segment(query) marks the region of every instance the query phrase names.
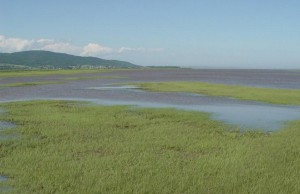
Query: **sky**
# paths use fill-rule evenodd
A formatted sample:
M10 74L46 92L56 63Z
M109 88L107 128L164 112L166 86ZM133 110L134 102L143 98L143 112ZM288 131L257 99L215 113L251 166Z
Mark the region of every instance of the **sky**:
M155 65L190 66L214 68L300 68L300 0L294 0L84 0L0 0L0 52L14 52L28 50L46 50L84 56L93 56L108 59L115 59L128 61L140 65Z

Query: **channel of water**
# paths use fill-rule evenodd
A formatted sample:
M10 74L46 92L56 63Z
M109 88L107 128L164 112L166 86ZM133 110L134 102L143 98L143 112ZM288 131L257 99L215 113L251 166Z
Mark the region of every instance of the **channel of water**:
M131 105L139 107L162 108L174 108L182 110L206 112L211 114L211 119L219 120L245 130L252 130L275 131L281 128L290 121L296 120L300 119L300 106L291 106L270 104L252 101L244 101L231 98L208 96L199 94L187 93L154 92L152 92L141 90L135 86L119 86L106 84L106 85L96 85L87 87L83 85L77 84L75 89L71 89L68 87L64 87L66 90L59 89L60 93L50 93L45 96L28 97L23 99L19 99L15 101L30 100L67 100L88 101L103 105ZM8 124L2 123L3 126ZM62 87L64 86L54 86L57 87Z
M0 130L3 130L16 127L16 125L12 123L4 121L0 121ZM0 135L0 140L4 140L12 137L15 137L15 135ZM6 181L9 179L6 176L0 175L0 182ZM0 191L2 192L6 192L10 189L7 187L0 187ZM3 114L4 112L1 108L0 110L0 114Z
M101 100L97 99L90 100L97 103L107 105L133 105L141 107L166 108L174 108L184 110L200 111L204 112L211 113L213 119L220 120L226 123L230 124L235 125L243 129L256 129L267 131L275 131L283 127L286 122L290 121L300 119L300 106L290 106L269 104L265 103L251 102L237 100L230 98L218 97L219 99L223 99L225 102L230 101L230 103L216 103L210 103L202 104L204 103L194 104L180 104L172 103L172 100L168 103L159 103L154 101L150 102L140 101L131 101ZM126 90L132 92L140 92L138 88L134 86L106 86L102 87L91 87L87 89L100 90ZM214 97L207 96L199 94L187 93L180 93L180 95L196 97L199 99L214 98ZM143 91L146 93L153 93L149 92ZM172 94L176 95L179 93L174 93Z

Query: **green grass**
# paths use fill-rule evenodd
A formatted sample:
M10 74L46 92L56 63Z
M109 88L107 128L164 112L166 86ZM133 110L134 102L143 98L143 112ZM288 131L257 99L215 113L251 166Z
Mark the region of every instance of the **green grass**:
M248 132L230 131L231 127L210 119L208 114L193 112L178 111L171 109L139 109L123 106L90 106L84 103L57 101L33 101L31 102L19 102L0 104L8 113L0 115L0 119L15 123L20 127L0 132L7 134L18 134L18 139L9 139L0 141L0 174L9 177L8 181L1 182L1 186L9 186L11 193L185 193L300 193L300 180L299 176L300 168L300 121L291 122L284 130L268 135L258 132Z
M10 71L0 71L0 78L5 77L19 77L36 76L55 75L64 75L81 74L94 73L111 72L117 69L76 69L74 70L22 70L18 71L14 70Z
M63 84L67 82L79 80L89 80L106 79L123 79L127 77L115 76L79 76L77 77L70 77L62 78L60 79L64 81L57 81L39 82L19 82L3 84L0 84L0 87L16 87L33 86L40 85L57 84Z
M123 79L128 77L120 76L81 76L77 77L68 77L63 79L69 81L84 80L90 80L105 79Z
M251 100L264 102L277 104L281 104L300 105L300 89L284 89L262 88L250 87L244 86L232 85L216 84L200 82L150 82L146 83L134 83L143 89L151 91L168 92L186 92L197 93L206 95L215 96L231 97L243 100Z
M53 81L51 82L20 82L12 83L4 84L0 84L0 87L17 87L32 86L41 85L56 84L62 84L66 82L57 81Z

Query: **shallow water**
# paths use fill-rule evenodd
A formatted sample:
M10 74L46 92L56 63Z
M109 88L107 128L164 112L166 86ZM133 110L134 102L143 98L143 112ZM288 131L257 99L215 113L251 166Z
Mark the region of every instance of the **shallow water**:
M9 192L11 188L7 186L2 186L1 188L0 186L0 191L1 193L5 193ZM8 180L8 178L4 176L1 176L0 174L0 182L3 182Z
M260 103L254 104L252 102L248 104L242 104L238 103L234 104L220 104L216 105L212 104L204 105L189 105L165 103L138 101L111 100L99 99L73 98L47 98L41 100L70 100L91 102L96 104L112 106L115 105L126 105L139 107L146 108L173 108L181 110L193 111L206 112L211 114L212 119L223 121L225 123L233 125L244 130L254 130L271 131L275 131L281 128L289 121L300 119L300 106L295 106L273 105Z
M118 89L114 90L108 89L94 90L96 89L88 89L84 88L85 94L80 96L81 91L72 97L68 95L53 97L39 97L19 99L20 100L40 100L38 99L47 100L71 100L88 101L104 105L132 105L140 107L163 108L174 108L178 109L211 113L211 118L222 121L229 124L235 125L243 129L257 129L267 131L274 131L283 127L286 122L294 120L300 119L300 106L292 106L274 105L250 101L243 101L230 98L206 96L188 93L175 93L145 92L138 92L134 89ZM12 123L0 122L0 125L9 127L13 127Z
M258 129L266 131L272 131L280 129L287 121L291 121L293 120L300 119L300 107L283 106L263 105L236 104L226 105L186 105L164 104L144 102L135 102L113 101L107 101L95 100L94 102L101 104L108 105L128 105L128 104L137 106L142 107L165 108L173 108L185 110L206 112L212 114L212 118L218 120L224 121L226 123L234 125L243 129Z
M260 87L293 88L300 88L300 72L272 70L205 70L183 69L175 69L171 70L147 70L121 71L106 73L101 73L98 75L117 76L124 76L128 78L124 79L79 80L63 84L43 85L24 87L8 87L0 89L0 102L5 102L38 99L62 99L91 101L107 105L134 105L144 107L167 108L174 108L187 110L200 111L211 113L212 118L244 128L263 129L267 131L272 130L276 130L282 127L286 121L300 119L300 107L273 105L258 102L237 100L232 98L216 97L190 93L186 93L150 92L141 90L134 86L117 86L114 84L122 84L130 82L165 81L202 81L218 83L248 85ZM0 82L41 81L54 81L62 76L53 76L12 78L0 80ZM8 125L3 122L2 125ZM84 73L83 76L88 76Z
M17 126L16 125L12 123L3 121L0 121L0 130L9 128L13 128Z
M0 130L2 130L16 127L16 125L12 123L3 121L0 121ZM15 135L0 135L0 140L4 140L12 138L14 138L17 136ZM5 186L4 187L0 187L0 192L3 193L7 192L11 189L9 187ZM4 176L0 175L0 182L3 182L8 180L8 178ZM0 110L0 114L4 113L4 112L1 108Z
M7 179L7 177L3 176L0 175L0 182L8 180Z
M0 121L0 130L7 129L8 128L12 128L16 127L16 125L12 123L4 121ZM2 109L0 109L0 114L2 114L6 112Z

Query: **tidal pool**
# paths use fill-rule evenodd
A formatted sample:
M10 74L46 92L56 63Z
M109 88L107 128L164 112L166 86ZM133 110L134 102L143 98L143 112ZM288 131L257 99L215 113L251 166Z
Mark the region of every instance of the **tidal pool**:
M0 121L0 130L9 128L13 128L17 126L16 125L12 123L4 121Z
M0 182L8 180L7 179L7 177L3 176L0 175Z
M15 126L17 126L12 123L3 121L0 121L0 130L2 130L15 127ZM10 135L0 135L0 140L4 140L13 137ZM6 192L10 189L7 187L0 187L0 192ZM0 175L0 182L7 181L8 179L7 177ZM4 112L4 111L0 109L0 114Z
M1 186L0 188L0 192L3 193L5 193L9 191L10 189L10 187L6 186ZM1 176L0 174L0 182L3 182L8 180L8 178L4 176Z
M0 130L7 129L8 128L12 128L16 127L16 125L12 123L4 121L0 121ZM6 112L2 109L0 109L0 114L2 114Z

